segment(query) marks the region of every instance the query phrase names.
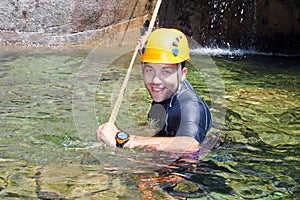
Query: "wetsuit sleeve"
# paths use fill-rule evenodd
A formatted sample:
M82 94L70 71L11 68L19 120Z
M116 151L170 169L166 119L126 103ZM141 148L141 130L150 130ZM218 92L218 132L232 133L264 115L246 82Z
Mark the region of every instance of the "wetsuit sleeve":
M208 105L199 97L192 93L188 91L183 95L182 94L179 98L180 107L181 112L181 116L180 123L176 136L189 136L194 138L200 143L204 140L206 132L210 129L211 125L211 113L210 113Z

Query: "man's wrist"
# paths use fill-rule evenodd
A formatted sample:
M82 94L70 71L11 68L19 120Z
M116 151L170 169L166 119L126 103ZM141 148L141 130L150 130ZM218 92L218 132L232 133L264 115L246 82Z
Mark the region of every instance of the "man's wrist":
M124 146L124 148L134 148L135 147L134 144L135 140L136 142L136 137L138 137L134 135L130 135L130 140L128 140Z

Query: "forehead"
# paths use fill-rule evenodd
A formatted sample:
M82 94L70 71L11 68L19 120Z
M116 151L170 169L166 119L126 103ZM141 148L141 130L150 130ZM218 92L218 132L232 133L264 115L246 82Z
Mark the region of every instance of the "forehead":
M172 64L158 63L145 63L144 66L147 67L159 68L168 67L177 69L177 64Z

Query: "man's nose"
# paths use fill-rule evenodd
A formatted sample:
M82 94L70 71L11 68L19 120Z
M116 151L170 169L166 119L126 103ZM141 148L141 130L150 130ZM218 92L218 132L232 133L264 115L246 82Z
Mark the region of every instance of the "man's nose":
M156 83L161 83L162 81L159 73L156 72L154 75L153 79L153 83L158 84Z

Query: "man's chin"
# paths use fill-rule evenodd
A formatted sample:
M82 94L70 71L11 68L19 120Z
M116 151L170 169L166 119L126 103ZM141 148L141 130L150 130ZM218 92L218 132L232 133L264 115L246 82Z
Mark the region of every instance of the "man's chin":
M164 96L160 96L154 95L156 96L152 95L153 102L154 101L158 103L165 101L167 98Z
M160 97L154 96L152 96L153 101L157 102L158 103L164 101L164 99Z

